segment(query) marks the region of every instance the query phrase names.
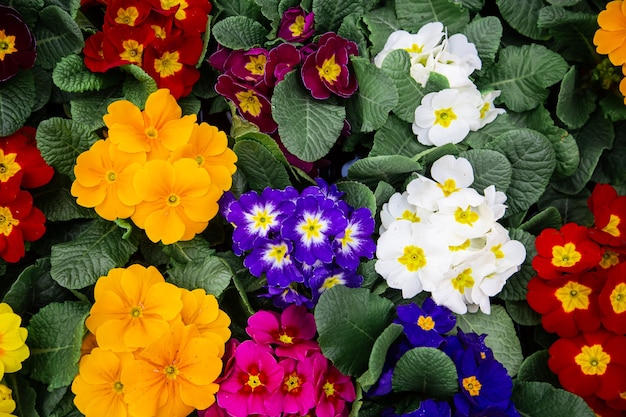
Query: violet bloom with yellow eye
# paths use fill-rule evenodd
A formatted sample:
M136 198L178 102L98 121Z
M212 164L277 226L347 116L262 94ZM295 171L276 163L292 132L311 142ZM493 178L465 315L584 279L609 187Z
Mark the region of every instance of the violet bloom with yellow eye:
M403 331L413 346L414 347L429 347L438 348L445 340L443 335L452 329L456 323L456 318L452 312L445 306L439 306L434 302L432 298L426 298L421 308L413 303L405 305L401 305L397 307L398 318L395 322L403 325Z
M10 7L0 5L0 82L6 81L16 75L20 69L29 69L34 65L36 57L36 45L35 38L23 20L20 14L14 9Z
M308 13L300 7L293 7L286 10L283 14L278 32L278 37L283 39L288 42L302 42L311 37L314 33L314 13Z

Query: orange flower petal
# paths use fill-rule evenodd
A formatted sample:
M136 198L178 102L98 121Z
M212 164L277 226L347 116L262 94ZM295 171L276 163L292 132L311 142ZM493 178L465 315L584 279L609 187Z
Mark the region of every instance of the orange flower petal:
M153 93L150 94L146 102L144 113L149 122L158 129L162 128L166 122L177 119L180 119L182 115L182 111L175 98L170 93L169 89L160 89Z
M123 125L131 125L137 127L143 127L143 116L141 110L128 100L120 100L112 103L107 107L108 113L102 117L106 126L110 129L116 125L120 124Z
M608 55L610 60L612 64L618 66L623 64L626 63L626 43L624 43L610 53Z
M185 232L185 224L180 215L180 211L172 209L170 210L163 210L149 214L145 221L144 228L149 239L155 243L160 241L164 244L171 244L179 241Z
M159 131L159 138L165 148L171 151L175 150L185 145L191 135L193 128L195 125L196 115L188 115L178 119L169 121L162 126Z
M102 203L106 196L106 187L84 187L79 183L75 181L72 185L70 191L71 195L78 198L76 203L84 207L92 208Z

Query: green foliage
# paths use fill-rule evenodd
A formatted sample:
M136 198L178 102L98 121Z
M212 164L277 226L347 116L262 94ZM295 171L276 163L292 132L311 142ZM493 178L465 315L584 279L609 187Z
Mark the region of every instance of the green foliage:
M469 11L461 7L460 3L449 0L395 0L396 13L400 25L403 29L415 34L425 23L438 21L443 23L451 33L456 33L468 23L469 19Z
M253 47L262 45L264 42L268 33L267 29L263 25L251 18L246 16L232 16L216 22L212 29L212 35L220 44L228 48L235 49L249 49Z
M77 24L67 12L58 6L51 5L42 9L39 13L39 18L36 26L34 32L37 39L37 63L45 69L53 69L60 59L68 55L79 52L84 46L83 36Z
M523 35L535 40L547 40L550 36L548 32L545 28L539 28L536 23L540 12L545 4L543 0L527 0L522 2L515 0L496 0L496 3L502 15L506 22Z
M505 192L508 190L512 176L512 166L508 159L502 154L498 152L486 149L474 149L459 153L459 156L468 160L472 166L474 173L474 182L470 186L482 194L487 186L494 185L497 191Z
M398 361L395 367L393 375L392 384L395 391L410 391L427 398L446 399L453 396L458 390L458 377L456 367L448 355L439 349L426 347L418 347L407 351Z
M524 246L526 250L526 257L518 272L517 272L507 280L505 286L499 295L499 298L509 301L518 301L525 300L527 291L527 283L537 274L532 267L532 260L536 254L535 241L535 237L529 233L521 229L509 229L509 238L520 241Z
M382 373L383 367L387 357L387 353L390 347L402 332L402 325L392 323L386 328L376 340L373 346L372 351L369 357L368 368L357 380L358 383L365 387L370 386L376 383Z
M415 135L412 130L410 125L401 120L391 113L386 122L374 135L374 142L371 150L368 156L373 157L385 155L402 155L411 158L428 149L428 147L419 143Z
M364 207L369 209L374 217L376 213L376 200L372 191L362 183L354 181L342 181L337 183L337 186L340 191L344 192L344 201L354 208L359 208Z
M364 12L361 0L313 0L312 5L312 10L316 18L315 21L315 25L317 33L324 33L330 31L337 31L343 20L347 16L354 13L360 14Z
M77 93L88 91L100 90L107 87L116 81L116 77L111 73L96 73L92 72L85 67L83 60L79 55L69 55L62 58L55 67L52 73L52 78L56 86L65 91Z
M521 415L541 417L551 417L557 415L568 415L580 417L595 417L594 413L587 405L583 399L575 395L564 390L552 387L550 384L543 382L527 382L517 381L514 386L512 399Z
M590 114L595 110L597 97L593 91L584 88L577 83L577 69L573 65L568 72L564 76L559 93L556 109L557 117L571 129L576 129L582 127L589 118Z
M385 155L365 158L357 161L348 169L348 179L359 181L371 188L375 187L381 180L396 186L404 180L409 173L421 170L421 164L408 157L397 155Z
M33 73L29 71L22 71L12 78L2 84L2 88L0 88L0 137L9 136L23 126L30 115L31 111L35 105L37 95Z
M237 141L233 148L238 157L239 165L241 170L245 175L251 189L261 191L266 187L282 189L291 184L289 178L286 168L261 143L247 139Z

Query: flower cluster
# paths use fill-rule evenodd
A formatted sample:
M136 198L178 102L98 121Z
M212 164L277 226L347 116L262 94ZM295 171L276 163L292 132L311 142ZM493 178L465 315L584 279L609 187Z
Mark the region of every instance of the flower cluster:
M412 127L420 144L440 146L451 143L455 144L461 142L471 131L475 131L492 122L498 114L505 113L504 109L494 107L493 101L500 95L500 91L480 92L470 78L473 71L481 69L482 64L474 44L469 42L464 34L457 34L447 37L442 22L432 22L424 25L415 35L403 30L394 31L389 37L383 49L374 59L374 63L380 68L389 53L394 50L404 50L409 54L411 63L410 72L411 77L424 87L432 72L446 76L450 87L426 94L415 111L415 119Z
M381 376L375 385L367 391L367 396L374 398L392 393L392 380L395 368L401 357L412 348L435 348L444 351L455 365L458 377L458 390L450 401L426 399L421 402L418 409L399 415L408 417L426 416L447 417L463 417L487 415L516 417L520 416L511 400L512 388L512 381L503 365L495 359L492 351L484 342L486 335L478 335L474 333L465 333L459 328L454 335L448 333L455 327L456 318L448 308L436 305L432 298L426 298L421 307L413 303L398 306L396 323L403 325L403 335L393 343L388 352ZM382 414L387 417L394 417L398 416L392 409L386 409Z
M104 120L109 130L107 139L96 141L89 150L79 155L74 170L76 178L71 189L71 194L77 198L77 203L85 207L93 207L100 216L108 220L131 218L138 227L145 229L148 237L154 242L169 244L182 240L189 240L205 229L208 223L218 212L218 201L224 191L230 189L237 159L235 154L228 146L228 140L225 133L206 123L196 123L196 115L182 116L181 108L167 89L160 89L149 96L143 111L127 100L121 100L110 104Z
M54 174L54 170L43 159L36 145L35 138L36 129L30 127L23 127L8 137L0 138L0 257L8 262L18 262L25 254L25 242L32 242L42 237L45 231L45 216L38 208L33 206L33 197L27 189L40 187L48 183Z
M22 362L29 357L30 353L29 349L26 343L28 332L26 328L20 327L22 319L19 315L15 314L10 306L5 303L0 303L0 380L2 380L5 374L19 371L22 367ZM11 395L12 390L3 384L0 384L0 415L10 417L14 417L10 413L15 410L16 404Z
M626 29L626 2L619 0L607 2L606 9L598 14L597 22L600 27L596 32L593 39L593 43L596 47L597 53L607 55L611 63L615 66L621 67L622 73L626 76L626 41L623 34ZM619 89L624 97L624 104L626 104L626 77L624 77L619 84Z
M479 308L486 313L490 312L490 297L498 294L510 276L518 270L526 255L524 246L518 241L510 239L507 230L497 222L504 214L506 196L491 186L487 187L482 195L470 187L474 180L473 168L467 159L446 155L432 164L431 173L433 180L420 175L408 184L405 192L395 194L382 207L380 236L377 243L375 268L391 288L401 289L404 298L410 298L423 291L430 291L437 304L446 306L456 313L476 312Z
M530 306L542 316L542 325L547 331L554 332L560 337L550 348L549 366L557 374L562 385L570 391L585 398L591 407L608 406L616 416L626 409L626 331L626 264L622 261L626 250L626 196L619 196L611 185L597 184L587 203L594 216L594 227L586 227L570 222L557 229L544 229L536 239L537 254L531 263L538 274L529 282L527 298Z
M351 378L341 374L321 352L320 347L314 339L316 332L315 322L312 314L303 306L290 305L281 313L262 310L249 317L246 330L252 339L245 341L238 345L221 379L220 388L217 394L217 403L199 416L204 417L221 416L244 417L254 415L271 417L315 415L319 417L347 416L349 411L345 403L354 401L356 394Z
M0 82L6 81L16 75L20 69L29 69L35 64L36 56L36 43L35 38L19 13L11 7L0 5Z
M268 296L273 297L275 305L284 306L291 303L313 305L323 291L337 284L355 287L361 286L362 277L356 273L362 258L372 258L376 246L371 238L375 224L370 210L366 208L353 208L340 198L344 195L333 185L329 186L319 178L316 186L307 187L300 194L293 186L282 190L267 188L260 194L254 191L247 192L237 200L230 194L226 194L222 202L222 212L227 220L234 225L233 240L233 251L240 256L245 254L244 264L255 277L266 277ZM302 293L299 284L303 285L311 295Z
M86 67L95 72L105 72L112 68L130 64L139 66L155 80L159 88L168 88L176 98L188 95L196 82L201 76L196 67L204 49L202 34L207 30L208 14L213 6L208 0L170 0L166 1L138 0L116 0L107 2L102 30L87 38L83 52Z
M95 301L85 323L95 342L87 336L84 343L93 345L80 360L79 371L72 384L76 407L86 416L124 417L128 415L149 417L153 416L184 417L194 410L208 408L214 401L219 385L215 382L222 370L222 359L225 349L225 343L230 337L230 319L219 307L216 298L201 289L190 291L166 282L158 269L135 264L125 268L115 268L97 281L94 292Z

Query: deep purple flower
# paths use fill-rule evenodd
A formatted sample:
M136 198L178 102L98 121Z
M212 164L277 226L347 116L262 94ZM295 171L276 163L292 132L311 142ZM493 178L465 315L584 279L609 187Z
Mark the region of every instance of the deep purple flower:
M375 222L371 212L368 208L363 208L354 209L348 217L348 222L344 230L337 235L333 243L337 264L347 269L356 270L360 264L361 258L372 259L376 246L372 238L375 226Z
M323 197L331 200L337 203L338 202L344 203L347 209L347 205L340 199L346 194L339 190L336 184L329 184L322 178L315 178L316 185L307 187L302 191L301 196L306 196L310 195L318 197Z
M293 7L286 10L283 15L280 24L278 32L278 37L283 39L288 42L303 42L312 36L314 32L314 13L308 13L300 7Z
M265 69L264 82L271 88L284 79L285 75L294 69L301 61L301 56L299 51L294 45L287 43L283 43L270 50L267 57L267 61Z
M402 414L396 414L390 409L383 410L383 417L451 417L451 409L449 404L445 401L437 401L430 399L428 399L421 402L419 408L410 412Z
M308 285L312 292L313 301L317 301L322 293L326 290L336 285L343 285L347 287L354 288L360 287L363 281L363 277L350 270L345 270L341 268L329 268L326 263L314 268L313 275L309 278Z
M443 350L453 361L464 351L469 350L475 358L476 361L494 358L492 350L483 342L487 336L486 334L479 335L475 333L464 333L461 329L457 329L457 334L448 336L446 338L446 345L444 345Z
M207 60L209 64L221 73L225 73L227 71L226 62L228 58L233 51L230 49L218 44L216 51L209 56Z
M36 58L36 43L35 38L19 13L11 7L0 5L0 82L5 81L15 76L20 69L29 69L34 65Z
M356 90L358 86L356 78L350 71L348 67L350 55L358 55L358 48L355 42L343 38L332 32L326 32L320 39L317 51L308 56L304 62L301 72L304 84L315 99L328 99L332 93L345 98L350 97Z
M268 51L263 48L253 48L247 51L237 50L230 53L224 64L224 65L228 72L238 79L245 82L255 84L263 80L266 70L266 66L268 55Z
M287 287L293 283L300 283L304 282L304 278L301 272L293 260L293 245L291 241L279 238L271 240L259 238L256 242L252 252L245 257L243 265L249 269L251 274L257 277L261 277L264 272L266 274L268 286L273 287Z
M456 318L448 308L444 306L439 306L430 298L426 298L423 303L421 308L413 303L397 306L397 312L398 318L395 322L402 325L405 334L414 347L432 347L436 348L440 347L445 340L443 335L452 329L456 323Z
M285 288L277 287L267 287L267 295L259 295L262 297L271 298L275 306L283 309L293 304L298 306L302 305L312 309L314 304L307 296L299 292L297 288L293 284Z

